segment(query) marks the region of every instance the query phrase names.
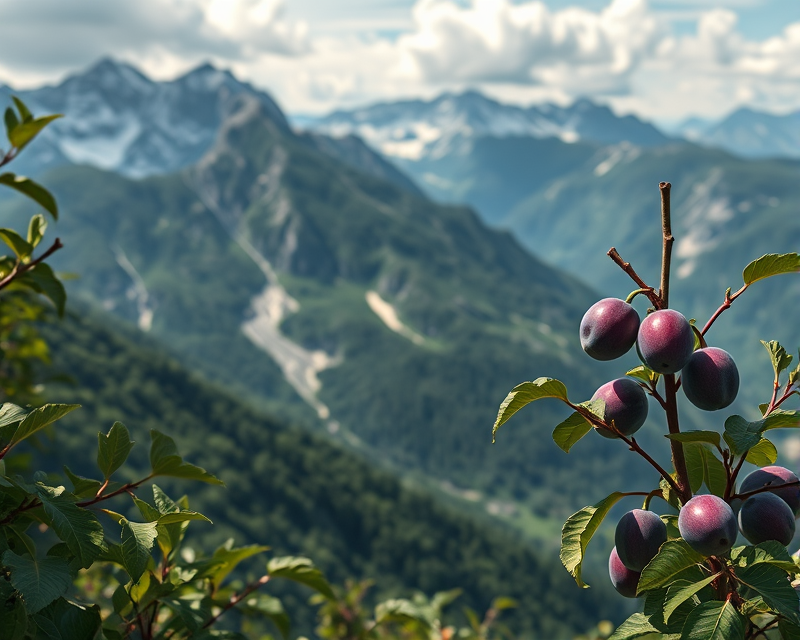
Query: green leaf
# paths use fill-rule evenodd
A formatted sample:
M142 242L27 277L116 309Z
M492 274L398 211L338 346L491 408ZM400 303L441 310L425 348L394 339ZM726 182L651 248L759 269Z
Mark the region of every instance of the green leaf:
M578 412L575 412L555 428L552 436L555 443L564 451L568 453L572 447L592 429L592 425Z
M555 379L543 377L531 382L525 382L518 385L510 392L500 406L492 431L492 442L494 443L497 430L519 410L531 402L544 398L556 398L568 403L566 387L563 383Z
M766 341L760 340L761 344L766 348L769 353L773 368L777 376L784 370L789 367L793 359L792 355L788 354L785 349L776 341L764 342Z
M201 481L206 483L224 486L223 482L202 468L183 461L177 452L177 448L173 439L152 428L151 433L151 441L150 458L153 474Z
M65 288L48 264L44 263L40 263L28 270L21 276L15 280L16 283L26 286L45 296L53 303L57 310L59 316L63 316L67 297Z
M36 559L29 556L20 556L9 550L2 555L3 563L11 572L11 582L14 587L23 597L28 614L36 613L65 593L72 583L72 579L69 564L63 558L55 557L46 557L42 559Z
M291 630L290 619L283 606L282 602L277 598L264 594L257 594L257 596L248 599L240 608L245 612L255 612L267 618L273 622L283 638L288 638Z
M691 491L693 494L697 492L703 484L704 476L704 464L702 450L704 445L696 443L685 443L683 448L685 457L688 478Z
M226 544L216 549L212 558L215 561L219 563L211 568L206 577L218 588L229 574L234 570L239 563L249 558L269 550L268 546L254 545L236 548L232 548L232 540L229 540Z
M800 626L795 625L785 620L779 620L778 627L782 640L800 640Z
M684 443L684 450L691 489L693 493L697 492L702 484L706 485L711 493L719 496L723 495L727 485L727 474L723 464L712 451L707 448L704 442L690 442Z
M761 257L747 265L743 272L743 278L744 284L748 286L757 281L772 276L796 272L800 272L800 254L794 253L789 253L785 254L767 254Z
M18 176L9 172L0 174L0 185L5 185L28 197L41 206L52 215L54 219L58 219L58 208L54 197L44 187L24 176Z
M42 238L47 227L47 223L44 217L40 214L32 215L29 225L27 235L27 242L31 244L34 248L38 245Z
M98 433L98 449L97 464L103 474L105 479L109 479L113 473L121 467L127 459L130 452L134 444L125 425L119 422L115 422L106 436L102 432Z
M104 534L104 529L94 513L78 506L63 495L55 498L50 498L40 492L39 496L53 529L60 539L65 542L73 555L78 559L81 568L88 568L92 563L105 549Z
M657 629L652 625L644 614L640 613L635 613L619 626L609 638L608 640L633 640L640 637L659 633Z
M690 613L684 625L681 640L744 640L744 619L731 602L712 601L701 604Z
M137 583L146 569L151 556L151 552L157 536L157 523L135 523L123 518L122 523L121 543L124 566L133 583Z
M643 570L639 581L637 593L641 594L646 591L667 585L681 572L703 561L704 557L695 551L682 539L669 540L662 545L658 553Z
M65 465L63 468L65 473L73 486L73 494L78 497L82 497L95 496L100 488L102 483L100 481L83 477L75 474Z
M335 596L329 584L320 570L314 566L313 562L308 558L288 556L273 558L267 563L267 570L271 578L285 578L305 585L317 591L330 600L335 600Z
M585 507L571 516L564 524L562 531L560 558L564 566L574 578L579 586L584 588L588 586L581 579L582 564L588 544L612 506L618 502L626 494L619 492L614 492L596 505Z
M167 514L160 517L157 522L161 525L178 524L191 521L203 521L208 523L212 523L211 520L202 514L192 511L179 511L181 512Z
M0 228L0 239L14 252L18 259L23 260L27 259L31 254L35 248L30 243L21 237L18 233L11 229L4 228Z
M17 116L11 107L8 107L5 111L4 115L4 119L6 130L7 135L10 141L10 135L12 130L16 128L20 124Z
M69 602L62 598L60 598L39 613L34 618L40 630L44 632L49 640L94 640L101 623L100 611L99 606L85 607Z
M698 582L679 581L672 584L669 588L663 611L664 615L664 621L668 623L671 616L679 606L691 598L718 577L721 573L717 573Z
M59 114L55 114L38 118L28 121L24 121L12 130L9 136L9 139L13 146L20 150L26 147L48 124L62 116Z
M27 414L27 410L12 403L3 403L0 407L0 428L16 424L22 421Z
M733 415L726 419L724 437L733 454L738 455L743 455L746 451L755 446L761 441L761 430L763 426L763 421L749 422L742 417L737 415Z
M20 597L16 596L13 587L9 581L2 579L0 582L0 602L4 606L0 606L0 629L2 629L4 640L24 640L28 624L28 618L23 601Z
M72 411L80 407L78 404L47 404L28 413L17 428L11 440L12 445L16 444L65 416Z
M768 563L757 563L741 569L736 573L738 580L760 595L768 606L796 624L800 624L800 603L797 593L791 585L786 572L780 568Z
M712 431L705 431L692 430L673 434L666 434L665 437L671 440L687 443L694 442L706 443L711 444L717 447L721 447L721 436L718 432Z
M33 120L33 115L24 103L16 96L12 96L12 99L18 110L23 123L29 122Z
M764 423L761 432L777 428L796 428L800 427L800 411L788 411L779 409L772 412L760 422Z
M776 448L772 442L766 438L762 438L758 443L747 452L746 459L747 462L756 466L761 467L772 465L777 461L778 453Z
M375 623L380 624L391 622L401 622L414 621L420 623L427 627L430 627L430 621L425 609L406 599L390 599L377 605L375 609Z
M660 377L660 374L655 372L644 365L641 365L626 372L626 375L640 380L650 385L656 385Z
M788 379L788 385L791 386L797 383L800 378L800 363L796 368L790 372Z
M800 569L785 547L776 541L767 541L754 546L747 546L734 548L731 552L731 559L738 567L746 567L764 563L773 565L789 573L800 573Z

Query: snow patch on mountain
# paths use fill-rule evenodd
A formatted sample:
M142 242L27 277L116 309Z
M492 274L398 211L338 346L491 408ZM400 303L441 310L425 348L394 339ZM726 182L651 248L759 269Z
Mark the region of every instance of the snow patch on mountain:
M396 310L391 304L381 298L381 297L376 291L368 291L365 296L370 309L376 314L390 330L404 337L416 345L422 345L425 341L424 337L407 326L400 320Z

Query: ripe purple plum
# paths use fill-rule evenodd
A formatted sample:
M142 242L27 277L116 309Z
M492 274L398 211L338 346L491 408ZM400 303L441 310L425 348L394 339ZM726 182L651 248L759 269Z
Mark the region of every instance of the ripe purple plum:
M733 358L724 350L714 347L700 348L692 354L688 362L683 368L681 374L682 386L687 399L693 404L704 411L715 411L729 406L735 400L739 387L739 373Z
M585 352L594 359L604 361L616 359L628 352L636 340L640 319L638 314L632 306L623 300L615 298L605 298L592 305L583 317L580 326L580 336L581 344Z
M609 424L613 421L616 429L624 435L629 436L636 432L645 422L648 412L648 403L646 395L641 386L630 378L621 378L609 382L601 386L592 397L592 400L601 399L605 402L605 421ZM597 432L605 437L612 438L618 437L609 430L602 428L595 428Z
M774 540L785 546L791 542L795 532L795 516L788 504L774 493L764 492L750 497L743 503L739 515L739 528L746 539L754 545L771 540Z
M724 554L732 548L736 538L738 529L736 518L730 506L722 499L713 495L705 494L696 496L688 501L680 511L678 519L678 526L681 536L692 549L705 556L714 556Z
M774 494L783 499L791 509L796 519L800 511L800 484L784 487L780 485L800 482L797 475L788 469L780 466L767 466L750 473L742 482L739 493L747 493L765 487L770 486L769 492Z
M655 557L660 547L667 539L667 531L666 526L659 516L651 511L639 509L635 509L622 516L616 528L615 539L617 553L624 566L632 571L641 572L648 563Z
M616 547L614 547L611 552L609 559L609 573L613 587L623 596L629 598L635 598L640 574L639 572L632 571L625 566L620 559Z
M651 313L642 321L638 331L637 344L642 361L653 371L663 374L669 374L678 372L686 365L694 350L694 334L690 324L683 315L673 309L665 309Z

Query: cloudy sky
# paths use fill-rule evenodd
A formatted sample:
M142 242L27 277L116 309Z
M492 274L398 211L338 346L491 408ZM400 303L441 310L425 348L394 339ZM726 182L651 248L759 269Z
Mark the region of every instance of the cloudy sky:
M240 77L270 91L289 113L323 113L333 108L404 97L431 97L445 90L478 88L504 101L526 104L548 100L564 103L584 95L609 104L617 111L670 122L692 115L718 117L743 104L778 113L800 108L800 0L113 0L0 0L0 81L21 88L58 80L106 55L128 61L155 78L169 79L206 60L231 69Z

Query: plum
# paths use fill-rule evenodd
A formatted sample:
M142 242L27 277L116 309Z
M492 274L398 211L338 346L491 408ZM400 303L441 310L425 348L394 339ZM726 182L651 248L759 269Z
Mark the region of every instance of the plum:
M746 539L754 545L770 540L775 540L786 547L791 541L795 532L795 517L793 512L786 502L776 495L769 492L763 492L750 497L743 503L739 515L739 528Z
M688 501L680 511L678 519L678 526L681 536L691 548L705 556L721 555L729 551L734 544L737 534L737 521L732 509L725 501L714 495L705 494L696 496Z
M601 399L605 402L605 421L609 424L613 421L616 428L625 436L629 436L636 432L645 422L648 412L648 403L646 395L641 386L630 378L621 378L609 382L601 386L592 397L592 400ZM609 438L614 438L618 437L609 430L602 428L594 428L602 435Z
M747 493L768 486L775 487L768 490L784 500L792 510L796 518L800 512L800 485L796 484L792 486L781 488L781 485L798 482L798 476L788 469L780 466L767 466L750 473L742 482L739 493Z
M629 351L636 339L640 321L639 315L631 305L623 300L615 298L606 298L594 304L584 315L580 325L580 335L581 345L586 353L593 358L602 361L612 360L620 357Z
M638 331L637 344L642 361L652 370L658 373L667 374L675 373L681 370L689 360L693 352L695 342L694 333L689 323L683 315L673 309L665 309L651 313L642 321Z
M682 387L687 398L692 404L705 411L715 411L729 406L735 400L739 387L739 373L733 358L724 350L714 347L707 347L695 351L690 357L688 362L683 368L681 374Z
M639 509L635 509L623 515L616 528L615 541L618 556L627 569L632 571L641 572L657 553L660 547L667 539L667 531L666 526L657 514L650 511Z
M609 574L614 588L623 596L629 598L635 598L640 574L627 568L620 559L616 547L614 547L611 552L609 559Z

